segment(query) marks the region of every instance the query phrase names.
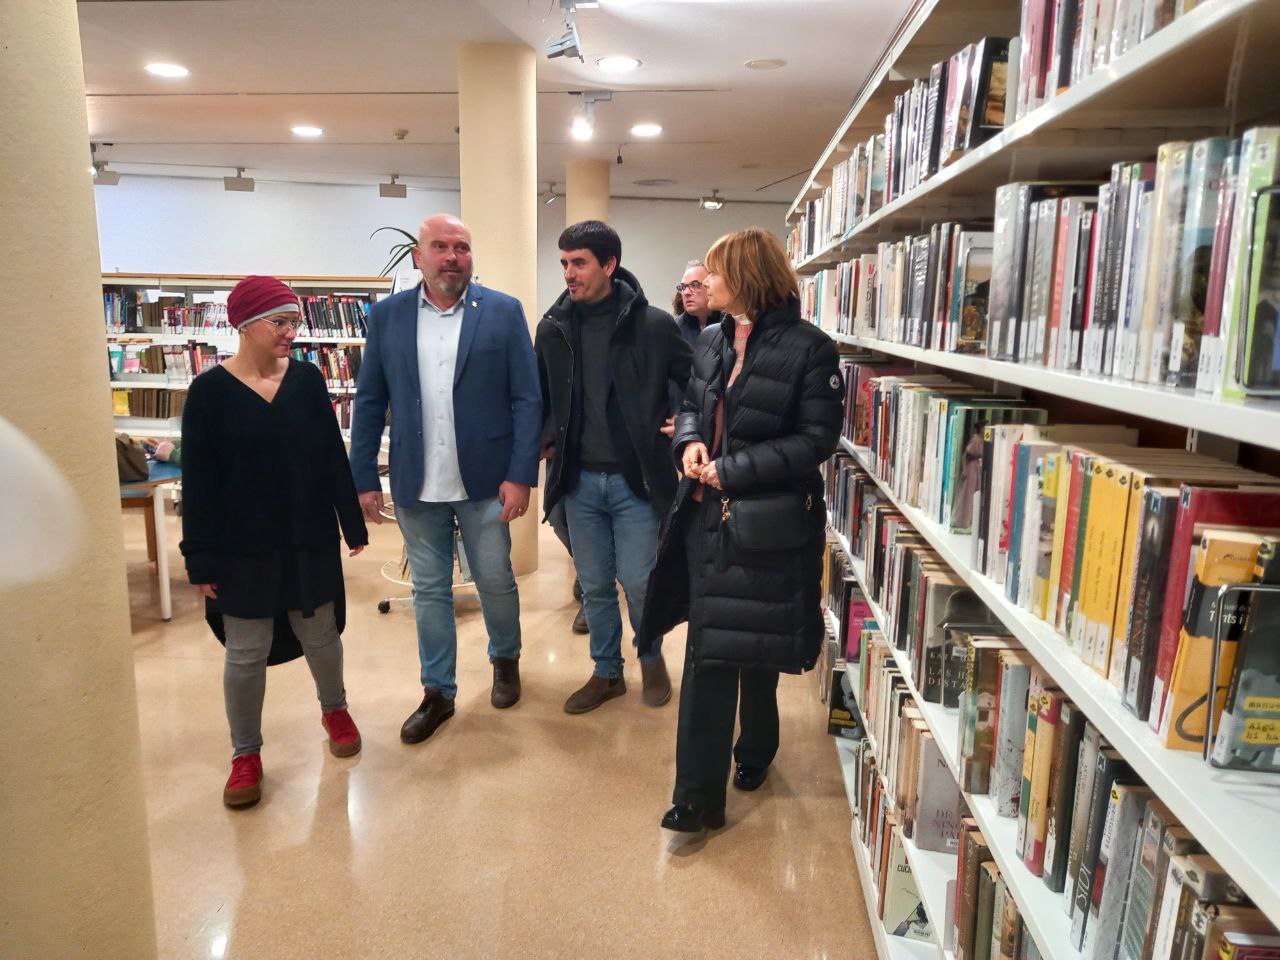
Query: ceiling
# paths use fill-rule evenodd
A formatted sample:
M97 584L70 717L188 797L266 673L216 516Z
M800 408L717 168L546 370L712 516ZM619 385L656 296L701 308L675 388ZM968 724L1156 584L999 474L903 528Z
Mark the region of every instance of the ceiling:
M586 61L544 58L543 42L564 29L557 0L130 0L80 0L79 9L91 141L101 144L97 156L124 173L222 177L240 166L259 179L372 184L394 173L413 186L456 188L458 175L457 49L464 42L527 43L537 51L538 178L563 190L565 160L583 157L625 161L612 171L615 196L695 197L716 188L732 199L790 202L904 14L911 0L601 0L601 8L579 10L576 20ZM612 89L613 101L596 106L596 139L581 144L568 137L576 102L568 90ZM643 66L629 75L604 74L594 61L611 53L639 57ZM184 64L191 76L177 81L151 77L142 67L156 61ZM629 142L629 128L639 121L656 121L665 129L655 140ZM749 71L745 60L777 57L788 63L776 71ZM290 134L297 123L323 127L324 137L306 142ZM666 186L639 186L635 180L674 179ZM409 131L399 142L392 131Z

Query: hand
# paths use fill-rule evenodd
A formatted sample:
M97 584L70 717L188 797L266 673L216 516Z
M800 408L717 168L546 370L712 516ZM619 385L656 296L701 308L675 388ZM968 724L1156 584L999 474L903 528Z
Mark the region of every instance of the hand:
M163 461L168 461L173 453L175 446L172 442L167 440L156 444L154 458Z
M671 415L662 425L659 430L660 433L668 437L673 437L674 435L675 416Z
M553 458L555 454L555 444L549 443L543 443L540 450L540 459L544 460L548 460Z
M706 445L699 441L692 441L685 447L682 457L682 465L685 476L697 480L701 479L704 466L708 463L709 457Z
M365 550L366 545L360 545L354 547L350 549L349 556L354 557L358 555Z
M505 481L499 487L498 498L503 507L500 517L501 522L508 523L526 513L530 496L530 485Z
M384 507L383 493L379 490L361 492L358 496L363 513L366 519L372 522L380 524L384 521L381 512Z
M209 599L217 599L217 594L216 592L217 584L196 584L196 588L200 595Z
M706 464L702 469L701 478L703 483L713 488L719 490L723 488L718 473L716 462L713 461Z

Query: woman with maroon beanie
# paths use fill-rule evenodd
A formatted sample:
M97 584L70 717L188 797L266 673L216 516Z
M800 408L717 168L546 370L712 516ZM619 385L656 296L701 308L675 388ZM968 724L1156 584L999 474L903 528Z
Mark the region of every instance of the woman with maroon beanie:
M305 656L315 682L330 751L341 758L360 751L360 735L346 708L341 634L346 616L339 529L355 557L369 541L341 436L321 371L314 364L290 359L289 350L302 321L300 301L289 287L272 277L250 276L239 282L228 297L228 316L239 335L239 351L224 363L197 376L190 386L183 416L183 551L190 580L206 599L206 619L225 647L224 696L234 754L223 800L231 807L251 806L261 797L261 718L267 666Z

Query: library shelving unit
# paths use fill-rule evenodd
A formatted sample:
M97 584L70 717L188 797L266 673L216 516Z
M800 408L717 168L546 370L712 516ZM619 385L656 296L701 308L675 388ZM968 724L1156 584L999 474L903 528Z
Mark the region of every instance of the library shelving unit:
M992 217L995 187L1019 180L1098 177L1116 162L1149 159L1164 141L1238 132L1280 113L1280 4L1274 0L1203 0L1195 7L867 217L838 237L818 239L816 251L795 265L801 275L817 272L939 221ZM1272 922L1280 924L1280 776L1211 768L1198 755L1164 749L1148 726L1126 710L1114 688L1082 662L1053 629L1006 599L1002 587L975 570L970 536L951 534L880 482L867 451L843 440L844 450L864 467L891 502L976 594ZM946 370L1187 430L1188 446L1235 453L1243 444L1268 455L1280 449L1280 402L1219 400L1203 393L834 333L836 341L908 361L925 370ZM1018 36L1021 4L1004 0L916 0L786 213L789 226L831 182L833 168L870 135L882 131L894 97L963 45L985 36ZM1044 960L1082 960L1071 944L1062 898L1024 867L1016 852L1016 820L999 817L987 796L964 796ZM956 875L956 856L922 851L904 837L906 853L938 941L928 952L953 960L943 946L947 896ZM951 773L959 778L957 711L924 701L911 675L910 657L895 658ZM920 944L887 935L867 894L880 959L917 956ZM879 623L885 622L846 538L834 533ZM852 806L854 757L849 742L835 741ZM852 843L864 887L872 880L855 823ZM838 634L837 617L828 615L829 629Z
M165 296L183 296L188 306L197 303L199 295L228 292L243 276L223 274L162 274L106 273L101 277L104 290L154 290ZM393 278L356 276L281 276L280 279L304 297L313 295L348 294L371 300L392 292ZM107 343L155 346L206 344L226 352L234 351L237 337L231 329L210 332L172 333L154 327L138 331L106 332ZM114 418L115 429L137 435L177 438L181 433L180 417L145 417L117 414ZM133 374L112 379L111 390L151 390L184 391L187 384L162 374ZM360 346L365 342L363 337L306 335L295 338L296 345ZM329 393L334 396L354 395L354 386L329 386Z

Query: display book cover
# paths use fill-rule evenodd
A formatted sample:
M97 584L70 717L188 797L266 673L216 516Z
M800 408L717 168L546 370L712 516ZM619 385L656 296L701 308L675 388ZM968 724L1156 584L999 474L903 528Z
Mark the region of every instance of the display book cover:
M899 834L895 830L892 835L888 864L882 918L887 932L891 935L923 942L933 942L933 928L920 895Z
M854 689L853 676L847 664L838 664L831 671L831 685L828 697L828 734L851 740L859 740L866 736L865 727Z
M1280 772L1280 645L1275 641L1280 635L1280 593L1244 594L1244 620L1224 705L1218 724L1210 761L1214 766ZM1280 540L1275 535L1262 538L1253 574L1253 583L1272 586L1280 585Z
M1250 530L1273 530L1280 527L1280 490L1260 486L1220 489L1183 484L1180 492L1178 513L1170 546L1170 560L1165 582L1165 602L1161 621L1159 645L1157 649L1148 723L1156 732L1162 728L1167 694L1177 655L1183 620L1183 610L1191 568L1192 548L1206 527L1229 527Z
M1190 582L1176 656L1159 733L1166 748L1197 751L1203 747L1207 718L1219 715L1234 662L1235 652L1249 595L1237 592L1220 601L1219 588L1225 585L1250 582L1263 537L1250 531L1208 527L1199 536L1191 565L1195 572ZM1224 623L1218 668L1218 686L1210 698L1208 689L1213 660L1214 632Z

